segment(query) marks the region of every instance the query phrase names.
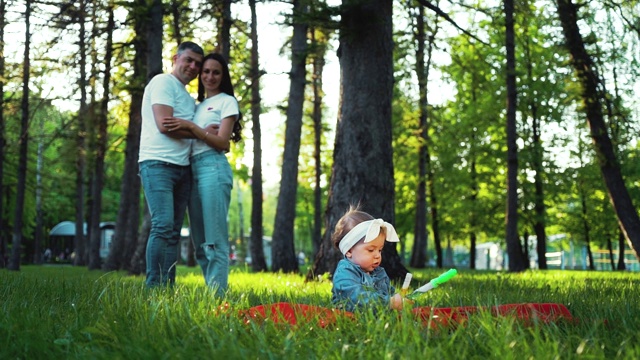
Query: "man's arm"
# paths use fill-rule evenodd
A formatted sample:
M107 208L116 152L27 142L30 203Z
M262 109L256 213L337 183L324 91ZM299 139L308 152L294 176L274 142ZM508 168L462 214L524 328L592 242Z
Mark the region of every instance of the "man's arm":
M215 124L211 124L203 128L192 122L187 120L171 117L164 119L162 126L166 128L170 133L187 130L191 133L193 138L201 140L207 145L220 151L229 151L230 143L230 138L236 118L236 114L223 119L221 125Z
M183 129L178 129L170 131L167 127L164 126L163 122L166 117L173 117L173 107L167 105L157 104L153 104L152 107L155 122L158 129L161 133L170 137L178 139L195 138L191 131Z

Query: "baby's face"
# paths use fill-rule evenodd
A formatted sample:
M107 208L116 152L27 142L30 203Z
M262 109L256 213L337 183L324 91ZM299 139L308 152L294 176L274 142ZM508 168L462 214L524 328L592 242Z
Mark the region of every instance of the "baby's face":
M384 233L381 232L375 239L367 243L360 241L349 250L346 255L352 262L360 266L365 272L369 273L371 272L380 265L382 258L382 250L384 246L386 238Z

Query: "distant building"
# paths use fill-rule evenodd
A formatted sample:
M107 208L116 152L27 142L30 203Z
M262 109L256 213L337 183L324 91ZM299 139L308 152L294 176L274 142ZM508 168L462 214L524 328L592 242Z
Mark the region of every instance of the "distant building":
M499 244L495 242L487 242L476 245L475 268L478 270L505 270L505 254L502 250Z
M50 255L50 260L65 261L70 261L71 254L74 250L75 222L71 221L63 221L54 226L49 233L49 238L44 247L49 250ZM110 245L115 232L115 222L100 222L100 257L105 259L108 254ZM83 223L83 229L84 235L87 236L87 224Z

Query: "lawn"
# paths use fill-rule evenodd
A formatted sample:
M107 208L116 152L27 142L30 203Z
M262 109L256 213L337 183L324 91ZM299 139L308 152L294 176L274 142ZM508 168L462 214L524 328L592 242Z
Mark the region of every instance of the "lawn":
M565 322L525 324L509 316L496 317L484 312L472 315L463 326L429 327L412 317L410 312L365 312L353 318L339 317L336 322L323 328L316 321L300 322L295 326L254 321L248 323L238 313L255 305L288 302L330 307L330 281L326 279L309 283L299 274L250 273L245 267L234 267L230 276L230 291L225 299L216 299L206 287L198 269L179 266L177 284L173 289L145 290L143 277L132 277L120 272L108 273L67 266L23 266L20 272L0 271L0 359L199 359L203 358L252 359L381 359L567 359L576 358L599 359L640 359L640 274L627 272L531 271L517 274L461 270L451 281L427 293L417 301L416 306L448 307L478 305L485 306L528 302L565 304L578 322ZM435 269L415 270L411 287L415 288L443 272ZM218 310L222 304L229 304L225 313Z

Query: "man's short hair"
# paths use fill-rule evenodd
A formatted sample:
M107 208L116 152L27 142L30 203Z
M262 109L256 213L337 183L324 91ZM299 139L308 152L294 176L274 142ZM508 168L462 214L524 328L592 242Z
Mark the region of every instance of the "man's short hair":
M203 56L204 56L204 52L202 48L202 47L195 43L190 41L185 41L180 44L178 48L177 53L179 55L186 51L186 50L190 50L194 52Z

